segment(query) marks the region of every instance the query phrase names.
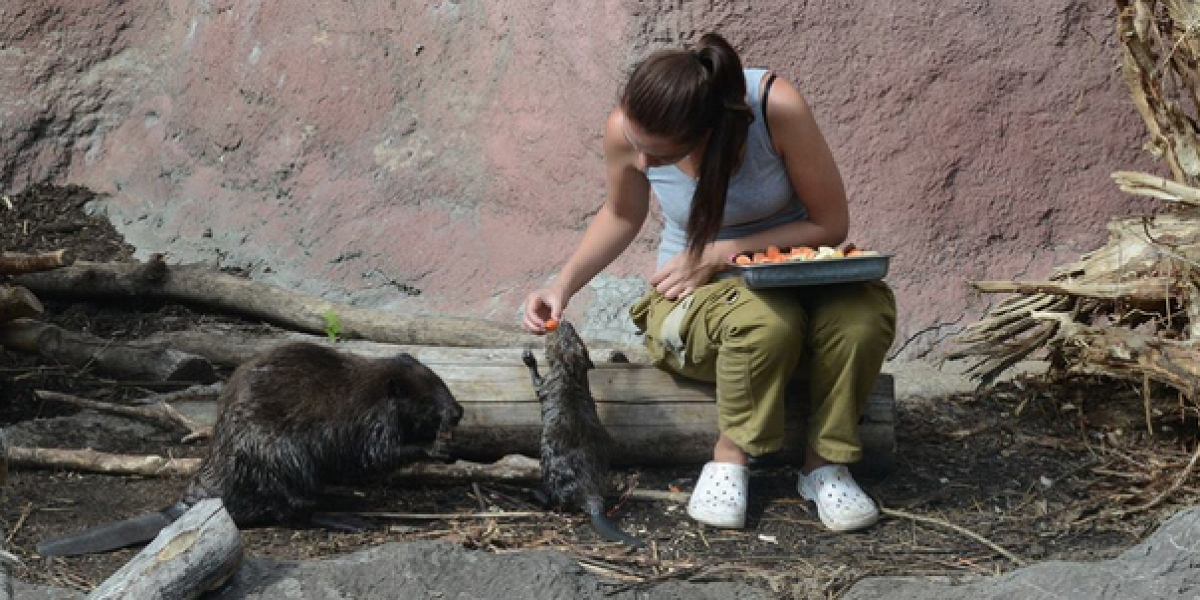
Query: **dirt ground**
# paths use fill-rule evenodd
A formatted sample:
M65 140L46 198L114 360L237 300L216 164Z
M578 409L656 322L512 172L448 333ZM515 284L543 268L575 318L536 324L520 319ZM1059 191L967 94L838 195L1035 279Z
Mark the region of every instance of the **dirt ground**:
M795 493L795 469L773 468L754 473L749 527L736 532L700 528L673 502L628 499L617 503L611 514L623 528L652 542L647 550L636 554L598 541L581 516L549 513L532 518L490 519L401 518L378 521L375 529L355 533L265 526L243 532L247 555L291 559L333 556L390 541L444 539L486 551L557 548L617 584L659 578L726 579L753 582L786 597L833 597L863 577L881 575L931 575L958 578L1007 572L1025 563L1049 560L1093 560L1115 556L1155 529L1162 520L1200 495L1193 478L1151 508L1139 509L1173 484L1196 440L1195 409L1166 391L1153 390L1147 402L1140 385L1096 379L1051 383L1027 377L1007 382L986 392L901 401L898 407L898 462L888 477L864 480L864 487L888 509L884 520L867 531L850 535L827 533ZM34 546L45 538L168 505L184 487L183 480L95 475L45 470L14 470L0 493L0 527L6 546L24 562L12 575L24 581L89 590L133 557L135 549L79 558L38 557ZM81 261L131 261L132 251L105 221L85 216L83 205L92 195L85 189L39 187L0 202L0 250L32 253L68 247ZM127 401L164 389L115 380L0 349L0 425L70 414L77 408L36 399L33 390L54 390L100 400ZM330 490L329 510L381 511L427 515L475 512L483 507L506 511L539 511L528 488L519 485L411 483L376 484ZM215 320L252 327L261 325L173 304L60 302L46 297L44 321L114 339L129 339ZM97 451L201 457L204 444L181 445L177 431L112 437ZM613 474L623 486L657 490L690 489L699 467L648 468L625 464ZM58 446L80 447L84 433L59 427Z

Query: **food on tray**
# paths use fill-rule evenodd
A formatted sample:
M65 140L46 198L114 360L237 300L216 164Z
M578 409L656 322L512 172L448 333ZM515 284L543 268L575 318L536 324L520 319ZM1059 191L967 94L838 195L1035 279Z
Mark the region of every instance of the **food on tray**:
M849 243L840 248L825 246L814 248L806 246L781 247L772 245L761 251L744 251L736 254L732 257L731 262L741 265L763 264L811 260L818 260L862 256L876 256L879 252L860 248L851 243Z

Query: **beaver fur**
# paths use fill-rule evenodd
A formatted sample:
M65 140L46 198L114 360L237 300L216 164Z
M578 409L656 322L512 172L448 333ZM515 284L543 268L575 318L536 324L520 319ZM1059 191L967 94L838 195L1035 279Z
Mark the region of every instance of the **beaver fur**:
M219 497L238 526L307 520L325 483L351 482L373 475L384 476L401 465L423 459L449 460L443 448L464 411L439 376L406 352L387 358L365 358L313 343L293 342L270 348L240 365L225 384L209 450L178 503L150 516L136 517L44 543L38 550L44 555L66 555L109 550L152 539L154 534L202 499ZM146 532L133 533L135 525ZM122 531L121 523L132 523Z
M593 528L602 539L622 542L630 546L641 547L643 542L623 532L605 516L604 495L609 469L611 438L598 416L588 380L588 370L595 368L585 345L569 322L561 321L556 329L545 335L545 352L549 370L543 378L538 372L537 363L531 351L526 348L522 358L529 369L541 408L542 426L540 444L540 460L543 490L546 504L560 508L568 507L585 512L589 517Z

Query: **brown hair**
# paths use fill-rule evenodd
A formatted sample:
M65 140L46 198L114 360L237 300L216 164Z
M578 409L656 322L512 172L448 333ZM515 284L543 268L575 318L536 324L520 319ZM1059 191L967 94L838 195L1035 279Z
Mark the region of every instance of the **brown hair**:
M713 32L702 36L694 50L662 50L653 54L636 66L622 93L621 106L627 117L649 134L663 137L680 144L696 144L709 134L687 226L688 251L697 256L716 236L723 218L728 183L740 161L753 114L746 101L746 86L740 57L724 38Z

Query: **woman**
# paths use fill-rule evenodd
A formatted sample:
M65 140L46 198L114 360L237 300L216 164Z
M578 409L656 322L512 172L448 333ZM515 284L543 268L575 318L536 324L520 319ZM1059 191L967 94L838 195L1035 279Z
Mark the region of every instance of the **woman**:
M717 527L743 528L747 504L748 458L780 451L784 440L784 389L798 367L806 370L812 401L805 459L798 482L799 494L816 504L821 521L832 530L847 531L869 526L879 518L876 505L856 484L845 465L861 458L858 420L894 335L895 307L891 291L881 282L751 291L735 278L714 278L736 252L776 246L834 246L846 240L849 217L846 196L838 168L806 102L794 87L764 70L744 70L734 49L719 35L707 33L693 50L663 50L636 66L606 123L603 142L607 179L607 198L554 283L527 296L523 322L528 331L544 332L547 320L559 318L573 295L628 247L646 220L653 189L665 221L650 289L630 310L655 364L683 376L716 383L720 435L693 491L687 513L698 521Z

